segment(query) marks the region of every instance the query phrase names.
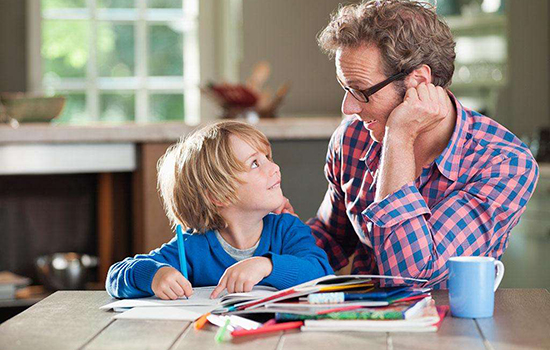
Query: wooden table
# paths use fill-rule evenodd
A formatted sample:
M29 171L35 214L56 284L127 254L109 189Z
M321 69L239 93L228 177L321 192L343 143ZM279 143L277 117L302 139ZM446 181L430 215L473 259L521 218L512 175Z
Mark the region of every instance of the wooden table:
M215 328L208 325L203 331L196 331L189 322L175 321L141 321L112 319L113 313L99 310L100 306L112 300L104 291L69 291L57 292L20 314L0 325L0 349L180 349L193 350L197 349L248 348L264 350L278 349L379 349L550 349L550 293L544 289L503 289L497 291L494 317L486 319L461 319L448 316L437 333L369 333L349 332L327 333L302 333L295 331L219 344L214 341ZM448 291L436 291L432 294L438 304L448 304Z

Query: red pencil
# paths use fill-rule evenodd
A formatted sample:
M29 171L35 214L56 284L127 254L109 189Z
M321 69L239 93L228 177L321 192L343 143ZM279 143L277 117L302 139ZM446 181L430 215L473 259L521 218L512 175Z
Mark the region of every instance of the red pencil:
M291 322L279 323L262 327L255 329L247 330L243 329L234 331L230 334L234 337L262 334L287 330L299 328L303 325L303 321L294 321L296 322Z
M336 312L348 311L362 308L365 306L357 305L348 305L350 306L346 306L330 309L324 310L316 312L316 315L321 315Z

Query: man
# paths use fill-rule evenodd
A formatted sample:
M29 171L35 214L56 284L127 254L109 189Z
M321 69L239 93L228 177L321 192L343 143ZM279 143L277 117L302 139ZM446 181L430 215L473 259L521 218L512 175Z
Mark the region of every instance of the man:
M437 18L435 11L424 4L400 0L392 1L371 1L341 7L318 37L320 47L335 58L337 79L346 91L341 110L347 116L330 140L325 169L329 187L317 215L308 222L319 246L327 252L332 266L336 270L347 265L353 255L352 274L376 274L424 278L433 288L445 288L448 275L447 261L450 257L461 255L490 256L500 259L507 246L510 231L517 223L535 187L538 176L538 167L527 147L509 131L489 118L463 107L448 90L454 69L455 45L448 26Z

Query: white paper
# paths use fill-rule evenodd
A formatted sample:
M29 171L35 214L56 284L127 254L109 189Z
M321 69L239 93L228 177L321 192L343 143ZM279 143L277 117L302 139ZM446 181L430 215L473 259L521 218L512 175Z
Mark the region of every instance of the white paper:
M227 316L220 316L211 314L207 316L207 320L211 323L219 327L223 327L225 324L228 318L230 322L228 326L228 331L233 331L237 327L248 330L260 328L261 323L241 317L233 315Z
M192 307L181 308L183 307L135 307L127 311L115 315L114 319L132 319L165 320L195 321L197 319L203 314L202 312L189 309ZM204 313L209 312L207 309Z
M119 300L100 307L100 309L107 310L111 309L120 310L124 310L121 308L144 307L153 307L168 306L172 307L179 306L221 306L223 301L233 300L243 297L250 299L251 298L262 298L270 295L276 292L277 290L271 287L259 286L255 286L251 292L245 293L236 293L228 295L226 289L215 299L210 299L210 295L215 288L215 286L209 286L207 287L197 287L193 289L194 293L188 298L182 298L174 300L163 300L155 296L143 298L125 299Z

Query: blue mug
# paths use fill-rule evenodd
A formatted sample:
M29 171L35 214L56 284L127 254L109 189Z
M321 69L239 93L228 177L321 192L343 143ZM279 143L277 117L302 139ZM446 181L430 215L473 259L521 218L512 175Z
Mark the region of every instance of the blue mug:
M448 282L450 307L452 316L464 318L479 318L492 317L494 309L494 294L498 287L504 275L504 266L502 262L491 257L469 256L461 256L449 258L449 267L450 273Z

